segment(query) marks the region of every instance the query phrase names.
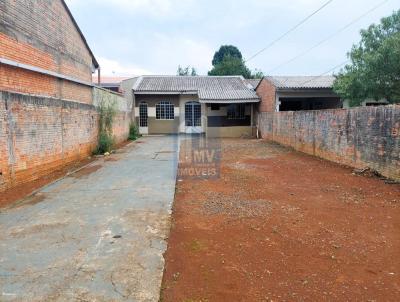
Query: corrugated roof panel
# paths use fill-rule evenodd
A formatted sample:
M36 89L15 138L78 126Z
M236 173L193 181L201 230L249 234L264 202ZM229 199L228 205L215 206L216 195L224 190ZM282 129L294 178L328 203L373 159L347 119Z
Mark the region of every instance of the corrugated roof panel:
M143 76L141 80L134 89L136 93L145 92L175 92L179 93L184 92L196 92L201 100L243 100L247 100L260 101L254 90L250 88L242 77L238 76L217 77L209 76Z
M277 88L284 89L325 89L332 88L335 80L335 76L267 76L266 79L273 83Z

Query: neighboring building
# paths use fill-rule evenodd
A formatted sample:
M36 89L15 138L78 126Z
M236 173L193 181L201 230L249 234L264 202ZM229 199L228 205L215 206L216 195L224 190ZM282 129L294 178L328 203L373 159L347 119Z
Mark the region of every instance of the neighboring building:
M262 99L259 108L259 112L272 112L287 111L312 110L342 108L343 103L340 97L333 92L333 85L335 78L332 76L267 76L261 80L256 89L257 95Z
M141 134L169 134L186 133L191 134L204 133L209 137L237 137L253 135L255 105L260 101L253 88L240 76L213 77L209 76L144 76L124 82L123 86L126 90L126 83L134 84L132 88L135 107L135 115Z
M94 84L111 91L119 93L123 93L120 87L122 82L122 81L132 78L130 77L125 77L105 76L101 76L100 79L100 83L98 83L98 77L99 76L95 75L92 80Z
M92 100L92 74L99 66L82 33L64 1L60 0L33 1L11 0L1 0L0 8L0 90L45 96L76 101L91 104Z
M261 81L263 79L246 79L246 82L255 90Z
M84 159L91 155L98 143L98 112L95 106L105 99L114 100L119 105L115 119L115 126L112 130L117 142L125 140L129 134L130 115L131 107L128 107L122 97L92 86L92 75L99 66L82 33L64 1L60 0L0 0L0 192L38 179L79 160Z

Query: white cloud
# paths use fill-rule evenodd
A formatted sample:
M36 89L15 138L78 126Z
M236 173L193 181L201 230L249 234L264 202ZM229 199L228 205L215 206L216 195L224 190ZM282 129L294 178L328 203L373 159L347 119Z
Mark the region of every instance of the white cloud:
M215 51L207 42L203 41L195 40L189 37L183 37L179 35L170 36L155 32L153 44L157 46L149 50L149 54L154 60L153 64L158 64L157 72L166 73L171 73L171 69L176 72L178 65L185 66L189 65L195 67L200 73L205 74L210 69L212 57Z
M100 66L101 70L101 74L104 75L113 76L111 75L120 76L130 76L145 75L154 74L150 71L130 64L123 64L118 61L109 59L103 57L99 57L98 59Z

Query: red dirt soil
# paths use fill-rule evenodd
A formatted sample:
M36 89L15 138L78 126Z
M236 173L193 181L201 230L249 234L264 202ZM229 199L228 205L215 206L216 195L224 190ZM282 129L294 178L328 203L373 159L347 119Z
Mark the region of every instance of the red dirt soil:
M161 301L181 302L230 301L400 301L400 185L386 184L380 179L354 175L351 169L288 149L269 142L252 140L222 140L221 178L215 179L178 179L171 231L168 243Z

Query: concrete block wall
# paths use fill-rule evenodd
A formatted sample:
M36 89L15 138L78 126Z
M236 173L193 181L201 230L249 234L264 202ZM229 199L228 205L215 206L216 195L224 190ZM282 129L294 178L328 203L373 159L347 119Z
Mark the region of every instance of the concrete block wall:
M400 106L396 105L391 106L369 107L362 107L351 109L285 112L263 112L258 114L258 125L262 137L293 148L299 151L357 168L369 167L390 178L400 180Z
M52 98L8 92L0 92L0 192L24 183L35 180L75 161L85 158L91 154L97 145L99 116L95 105L87 104ZM119 109L114 121L113 133L118 143L127 139L129 131L130 113L130 108L124 106L125 102L121 96L110 93L111 97L115 100ZM108 92L102 91L103 96Z

